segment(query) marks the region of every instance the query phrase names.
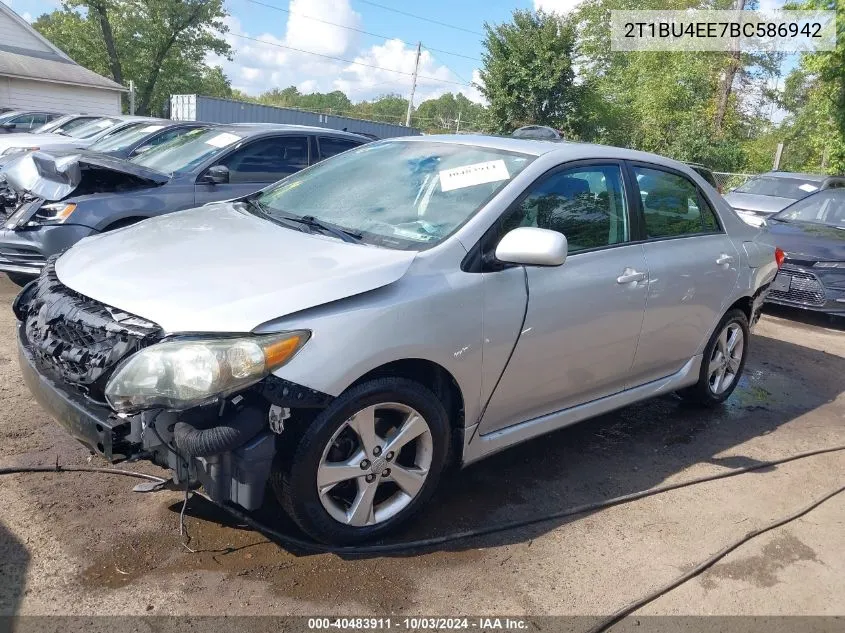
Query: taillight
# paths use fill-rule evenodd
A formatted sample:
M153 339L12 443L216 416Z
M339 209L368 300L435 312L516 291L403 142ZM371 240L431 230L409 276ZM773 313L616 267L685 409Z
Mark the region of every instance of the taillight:
M775 259L778 269L781 268L786 257L785 252L781 249L776 247L775 252Z

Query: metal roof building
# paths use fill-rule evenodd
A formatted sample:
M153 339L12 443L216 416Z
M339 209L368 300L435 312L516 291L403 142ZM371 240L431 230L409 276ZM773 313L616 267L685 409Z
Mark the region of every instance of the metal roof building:
M67 113L78 113L112 115L121 113L121 94L127 90L117 83L79 65L35 30L28 22L19 16L0 0L0 107L45 110Z

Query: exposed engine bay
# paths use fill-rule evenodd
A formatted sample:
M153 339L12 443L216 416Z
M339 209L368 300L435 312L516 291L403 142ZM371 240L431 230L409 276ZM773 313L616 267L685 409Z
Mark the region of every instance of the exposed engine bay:
M49 260L40 277L20 294L13 307L20 324L22 351L21 365L26 381L38 380L27 367L37 368L42 380L48 380L72 402L72 410L61 420L71 433L87 447L114 462L143 459L172 470L174 482L184 487L200 484L215 501L235 503L248 510L260 507L277 449L277 439L290 418L308 419L310 410L326 407L331 397L271 376L241 392L211 404L183 411L147 410L134 414L115 414L103 397L104 386L119 364L137 351L166 339L159 325L78 294L61 283L55 273L55 259Z
M34 151L23 155L5 164L0 175L5 181L6 189L15 194L25 194L51 201L60 201L72 193L79 196L112 191L117 192L163 184L170 179L167 175L111 157L82 151L49 153L41 151Z

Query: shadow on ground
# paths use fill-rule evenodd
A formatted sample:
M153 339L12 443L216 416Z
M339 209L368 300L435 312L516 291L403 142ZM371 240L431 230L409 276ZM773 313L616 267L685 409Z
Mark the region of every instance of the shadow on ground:
M652 488L696 463L708 463L731 469L751 466L760 462L742 453L725 457L716 457L755 437L771 433L780 426L835 399L842 390L841 376L845 373L845 358L764 336L754 336L749 364L737 389L725 405L712 411L687 405L674 394L643 402L524 443L460 471L447 474L434 498L415 523L396 538L397 542L423 539L551 513L567 508ZM456 542L435 549L453 552L526 542L582 515L546 522L493 535ZM195 499L188 503L187 514L233 527L239 524L203 499ZM304 538L271 501L267 508L254 515L257 520L298 538ZM171 509L178 513L182 504L174 504ZM397 556L417 555L418 550Z
M0 522L0 630L3 629L3 617L15 615L18 611L24 592L27 571L30 561L30 557L23 543Z

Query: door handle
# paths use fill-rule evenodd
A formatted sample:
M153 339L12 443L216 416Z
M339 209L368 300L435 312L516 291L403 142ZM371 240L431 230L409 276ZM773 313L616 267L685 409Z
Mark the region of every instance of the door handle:
M735 258L734 257L724 253L723 253L717 258L716 263L717 265L721 265L733 263Z
M631 268L625 268L622 275L616 278L617 284L625 284L633 282L637 282L646 280L648 276L647 273L637 271Z

